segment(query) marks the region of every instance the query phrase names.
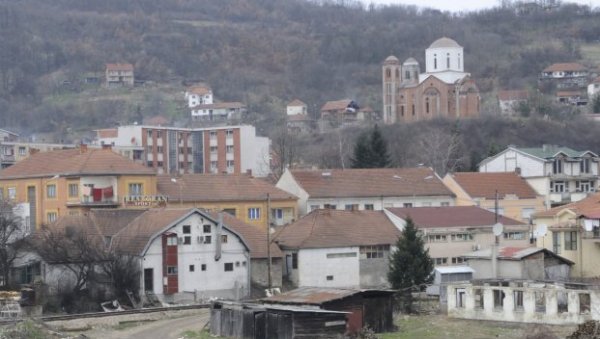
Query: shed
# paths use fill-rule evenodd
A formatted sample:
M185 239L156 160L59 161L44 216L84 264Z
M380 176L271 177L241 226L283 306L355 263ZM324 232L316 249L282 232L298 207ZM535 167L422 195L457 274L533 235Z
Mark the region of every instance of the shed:
M210 331L213 335L245 339L262 339L273 338L284 339L307 338L317 338L321 339L342 337L346 331L347 323L346 317L348 313L344 312L324 310L313 307L303 307L284 305L263 305L247 303L239 303L219 301L212 303L211 310Z
M366 326L378 333L394 331L393 318L393 298L395 291L390 290L360 289L327 288L311 287L303 287L285 293L262 299L262 302L266 304L273 304L303 306L315 307L324 310L328 310L348 312L348 324L347 333L350 334L356 333Z
M445 287L448 283L462 281L468 281L472 280L475 271L470 267L466 266L449 266L445 267L436 267L434 270L434 280L432 285L427 287L426 292L429 295L438 295L440 298L440 303L445 305L446 299L446 289Z

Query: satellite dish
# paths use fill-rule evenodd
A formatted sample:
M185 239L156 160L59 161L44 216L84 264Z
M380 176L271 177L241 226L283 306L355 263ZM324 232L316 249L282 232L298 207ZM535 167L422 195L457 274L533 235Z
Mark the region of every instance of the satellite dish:
M584 219L584 227L585 231L589 232L594 230L593 229L594 225L593 224L593 220L589 219Z
M538 224L536 228L537 237L544 237L547 233L547 225L545 224Z
M497 224L493 225L493 234L496 236L500 236L502 234L503 230L503 225L500 223L495 223Z

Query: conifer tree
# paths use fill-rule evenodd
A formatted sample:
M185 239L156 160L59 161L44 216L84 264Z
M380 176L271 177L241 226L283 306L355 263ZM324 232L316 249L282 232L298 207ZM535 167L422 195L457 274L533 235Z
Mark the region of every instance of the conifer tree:
M387 143L376 124L370 135L364 133L359 136L354 147L352 162L352 168L381 168L390 167L391 162L387 147Z
M410 312L411 308L412 298L411 292L413 287L419 287L423 284L431 283L432 278L433 262L429 255L429 251L425 247L424 241L419 235L412 219L410 217L406 219L406 224L396 244L396 250L391 254L390 259L388 276L388 280L393 288L400 290L400 295L405 306L405 310Z

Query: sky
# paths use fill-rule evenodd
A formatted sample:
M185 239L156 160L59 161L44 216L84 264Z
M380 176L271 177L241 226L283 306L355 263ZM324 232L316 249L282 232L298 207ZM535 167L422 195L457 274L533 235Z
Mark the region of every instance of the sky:
M444 11L458 12L463 11L478 10L493 7L499 4L499 0L363 0L364 3L387 4L393 4L416 5L422 7L429 7L438 9ZM590 5L593 7L600 7L600 0L570 0L562 2L572 2L586 5Z

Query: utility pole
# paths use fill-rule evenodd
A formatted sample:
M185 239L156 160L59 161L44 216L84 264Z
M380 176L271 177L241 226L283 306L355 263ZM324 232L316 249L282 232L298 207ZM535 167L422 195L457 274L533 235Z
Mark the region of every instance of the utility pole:
M497 266L498 247L499 245L499 236L495 233L495 229L494 232L493 230L495 238L494 244L492 246L492 269L493 279L497 278L498 271ZM499 224L498 223L498 192L496 189L495 193L495 197L494 214L495 220L494 227Z
M271 205L270 193L267 193L267 251L268 263L267 261L268 269L268 289L270 290L272 287L271 266L272 265L271 258L271 252L270 248L271 242L271 237L270 233L271 229L271 219L270 215L271 211L270 205Z

